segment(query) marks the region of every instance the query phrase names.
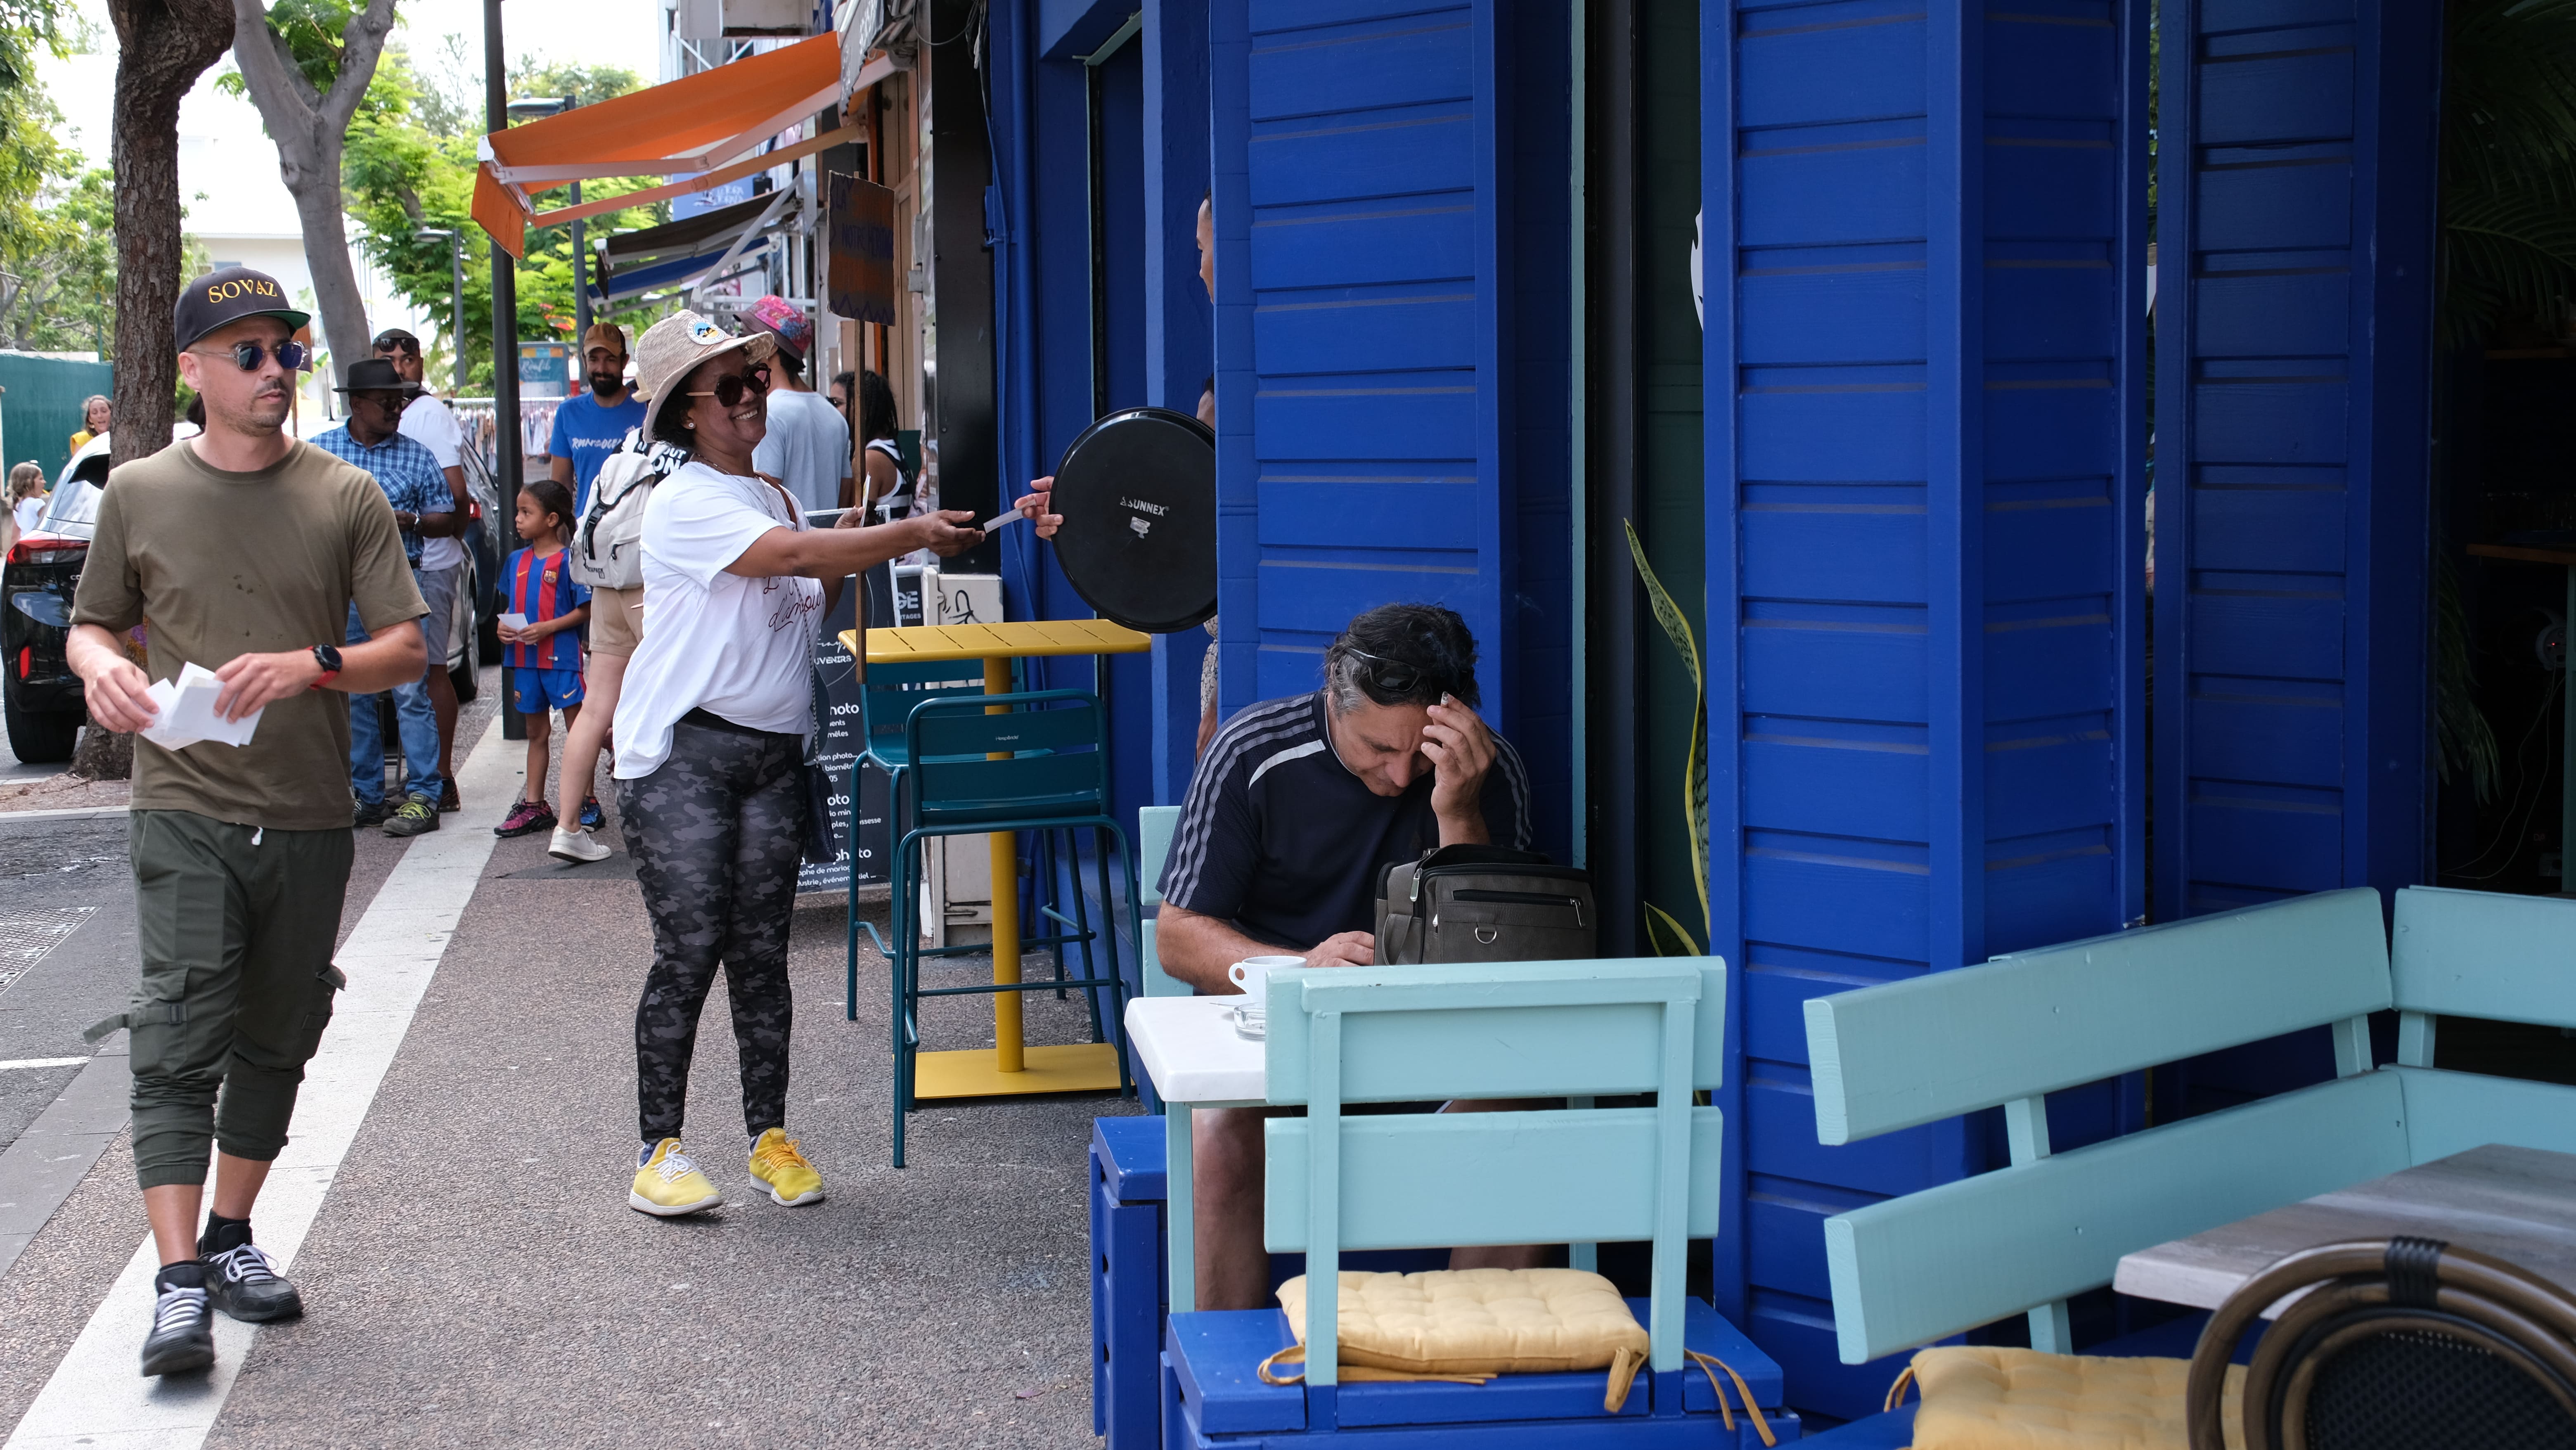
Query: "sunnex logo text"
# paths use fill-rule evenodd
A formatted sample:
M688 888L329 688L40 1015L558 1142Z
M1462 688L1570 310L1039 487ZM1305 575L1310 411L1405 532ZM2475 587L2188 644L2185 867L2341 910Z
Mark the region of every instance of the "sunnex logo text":
M209 301L218 302L246 296L276 297L281 295L273 284L263 280L238 279L211 285L206 289Z
M1159 517L1167 513L1169 508L1147 501L1128 498L1122 496L1119 501L1120 506L1128 507Z

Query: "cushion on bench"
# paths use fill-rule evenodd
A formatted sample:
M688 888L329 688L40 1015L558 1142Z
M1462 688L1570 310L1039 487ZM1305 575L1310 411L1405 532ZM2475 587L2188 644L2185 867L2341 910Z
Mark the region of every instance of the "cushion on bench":
M2184 1402L2190 1362L2178 1359L2056 1355L2009 1347L1947 1346L1920 1351L1910 1368L1922 1398L1914 1420L1914 1450L2185 1450ZM2245 1371L2231 1365L2222 1417L2231 1450L2242 1450L2238 1405Z

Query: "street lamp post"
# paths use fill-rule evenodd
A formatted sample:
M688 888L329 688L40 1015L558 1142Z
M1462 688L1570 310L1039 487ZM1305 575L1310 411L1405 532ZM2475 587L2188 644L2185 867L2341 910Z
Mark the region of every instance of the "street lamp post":
M591 324L591 307L588 293L589 259L587 255L585 221L577 216L570 224L570 241L575 274L575 315L574 346L577 356ZM558 98L529 98L510 101L507 108L513 115L529 119L564 114L577 106L576 95L567 94ZM570 205L577 208L583 201L582 182L576 178L570 184Z
M421 238L444 238L450 242L452 281L452 308L449 338L451 345L451 390L456 396L463 397L466 372L464 355L465 339L463 306L462 237L457 229L421 228L415 234Z

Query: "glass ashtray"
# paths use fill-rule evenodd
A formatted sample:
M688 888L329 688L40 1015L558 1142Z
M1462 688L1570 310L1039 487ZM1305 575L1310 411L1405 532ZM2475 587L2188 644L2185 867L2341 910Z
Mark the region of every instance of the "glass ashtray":
M1234 1029L1239 1036L1249 1039L1266 1039L1266 1003L1252 1003L1235 1006L1228 1012L1234 1023Z

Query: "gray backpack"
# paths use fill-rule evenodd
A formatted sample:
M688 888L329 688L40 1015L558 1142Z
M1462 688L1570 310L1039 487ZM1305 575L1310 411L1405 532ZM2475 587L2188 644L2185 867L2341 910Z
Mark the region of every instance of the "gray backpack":
M1597 955L1597 918L1587 872L1555 865L1543 854L1484 845L1454 845L1429 851L1415 861L1390 865L1382 875L1376 909L1376 962L1387 965L1591 959Z

